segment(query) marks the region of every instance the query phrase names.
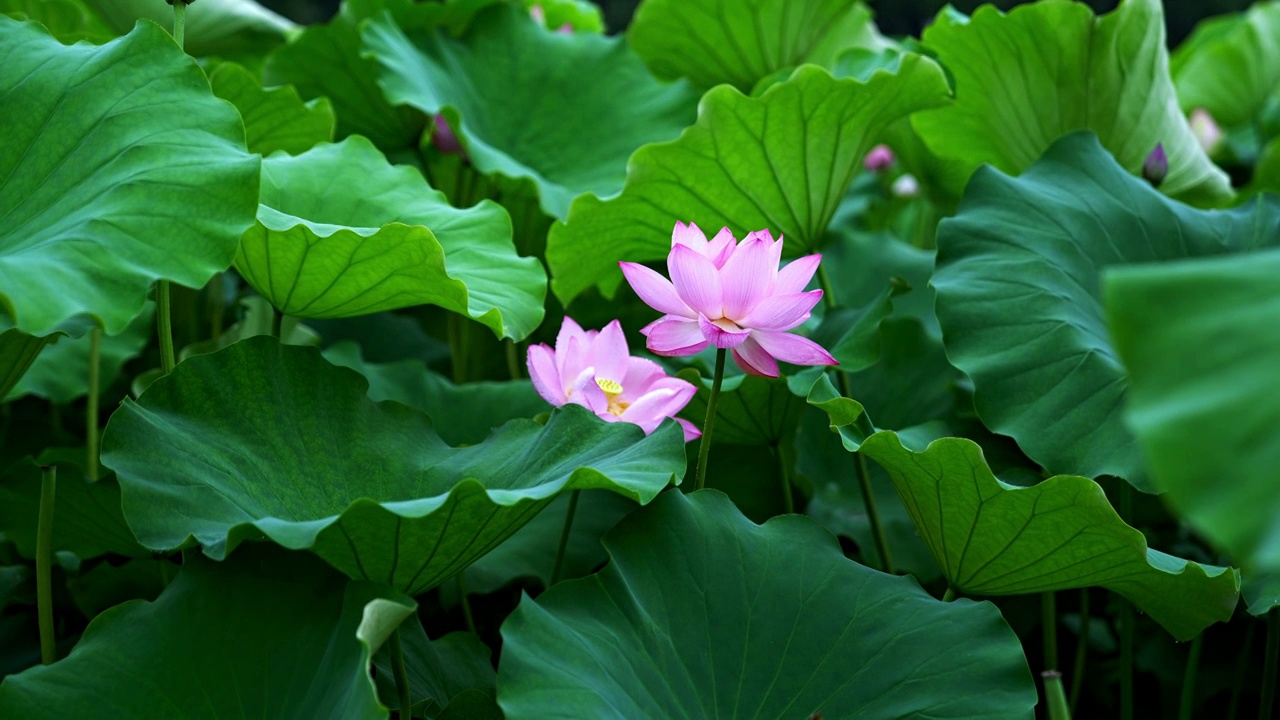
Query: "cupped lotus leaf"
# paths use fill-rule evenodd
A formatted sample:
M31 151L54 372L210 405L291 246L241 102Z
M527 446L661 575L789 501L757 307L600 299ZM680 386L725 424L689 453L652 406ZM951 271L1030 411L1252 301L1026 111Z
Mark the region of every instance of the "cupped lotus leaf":
M938 233L938 259L933 281L947 355L953 364L973 378L975 409L992 431L1014 437L1026 454L1054 474L1121 476L1142 491L1152 490L1139 448L1120 416L1128 382L1108 334L1103 312L1100 271L1111 266L1253 250L1280 240L1280 205L1266 198L1229 212L1198 210L1171 200L1123 170L1091 134L1080 133L1056 141L1041 160L1016 179L986 167L973 176L957 216L941 222Z
M277 151L298 155L319 143L332 141L335 127L333 107L327 98L318 98L304 103L294 87L286 86L264 89L259 81L245 68L234 63L227 62L218 65L209 76L209 81L215 94L234 104L241 115L246 129L246 143L249 151L265 156Z
M1146 157L1161 143L1169 159L1169 171L1159 188L1170 196L1199 205L1220 205L1234 196L1228 176L1208 159L1180 110L1169 70L1164 18L1160 0L1123 0L1115 11L1097 18L1086 4L1056 1L1027 4L1004 14L992 6L983 6L970 18L943 10L922 36L925 47L935 53L954 80L956 102L947 107L918 114L911 120L927 146L939 156L967 161L971 172L985 163L1012 175L1027 169L1059 136L1079 130L1093 130L1126 171L1139 175Z
M1200 24L1172 55L1170 67L1179 102L1185 113L1200 108L1207 109L1219 125L1230 127L1253 123L1280 86L1280 2L1260 2L1251 6L1247 12L1212 18Z
M102 45L62 45L33 22L20 23L0 15L0 127L5 128L5 141L0 144L0 219L0 329L17 328L32 335L45 336L79 315L95 316L109 335L119 333L141 312L152 282L163 278L197 288L231 263L239 236L251 224L258 191L258 159L244 151L244 130L233 107L212 95L200 66L180 51L163 28L143 20L127 36Z
M8 399L10 393L37 359L44 347L58 336L34 337L15 328L0 333L0 398Z
M1119 267L1107 273L1105 297L1110 329L1132 386L1126 418L1147 458L1153 482L1179 514L1243 567L1247 578L1254 574L1280 575L1280 425L1280 399L1276 391L1280 351L1280 249L1245 256L1192 260L1158 266ZM1268 601L1250 604L1257 613L1280 601L1280 593L1257 593Z
M55 335L54 342L44 349L21 380L15 385L6 399L13 399L30 394L45 398L56 404L65 404L88 393L93 340L91 332L77 338ZM118 376L125 363L141 353L150 339L154 325L154 304L148 302L143 311L119 335L102 335L99 340L99 388L109 388Z
M538 259L518 256L512 243L510 218L500 206L488 200L468 209L456 209L412 167L391 165L366 138L350 137L337 144L321 144L298 156L277 154L262 161L261 203L256 226L245 233L235 265L248 282L284 314L312 318L352 317L417 304L434 304L479 321L500 337L522 340L543 320L546 278Z
M362 36L366 49L381 65L379 82L389 100L433 114L443 112L477 170L517 178L529 178L538 186L543 211L563 219L573 198L585 193L608 197L622 189L629 156L643 145L673 139L694 120L697 95L686 83L667 84L655 80L622 39L586 33L548 33L518 7L503 3L478 13L463 37L456 38L436 26L401 28L387 11L365 23Z
M866 81L835 78L819 67L803 66L756 98L727 86L714 88L701 99L698 121L673 142L649 145L637 151L630 161L627 182L620 196L607 201L588 195L576 199L566 222L554 224L548 240L547 256L556 295L565 303L596 284L610 296L622 278L617 261L649 262L667 258L674 221L692 221L711 233L727 225L741 238L746 232L766 228L786 239L785 254L793 257L816 249L863 157L883 128L900 117L947 102L949 88L937 63L917 55L903 55L894 73L879 72Z
M417 618L410 618L400 628L403 657L410 686L414 717L438 718L441 710L449 704L452 698L469 690L483 691L492 698L495 692L496 674L490 659L491 651L474 633L455 632L431 641ZM399 701L390 649L384 645L375 657L377 672L375 680L382 700L393 710L399 710Z
M248 61L283 43L287 33L297 28L293 22L252 0L201 0L200 4L191 3L185 18L184 46L191 55L244 58ZM118 33L126 33L139 19L146 18L167 27L172 25L173 13L171 7L149 0L84 0L87 5L96 12Z
M177 578L154 602L135 601L117 605L95 618L70 654L59 662L6 677L0 687L0 716L18 718L115 717L137 719L262 717L283 720L330 718L386 720L388 711L378 703L369 667L378 639L415 610L413 601L366 582L353 583L312 557L258 544L224 563L188 554Z
M443 440L451 445L473 444L482 442L495 427L515 418L531 418L550 409L528 380L471 382L459 385L427 369L424 363L412 359L390 363L371 363L363 359L359 345L349 341L331 346L324 351L325 358L335 365L352 369L364 376L369 384L368 396L375 401L392 400L420 410L433 420L433 427Z
M367 397L367 383L355 372L328 364L316 349L281 345L271 338L249 338L216 353L192 357L152 385L137 403L127 400L112 417L103 440L103 463L118 472L125 516L142 545L169 550L197 541L208 555L222 559L244 540L264 536L290 549L309 549L353 577L374 579L411 594L419 594L452 576L510 536L561 491L604 488L644 503L685 472L683 431L671 421L647 437L636 425L602 422L587 409L572 405L555 411L545 426L528 419L509 422L475 446L453 449L431 430L431 421L418 411L393 402L375 403Z
M830 415L832 429L838 431L847 449L863 453L887 470L920 535L956 591L976 595L1018 595L1085 587L1105 587L1126 597L1179 640L1190 640L1214 622L1228 622L1239 598L1239 576L1234 569L1193 563L1149 548L1143 533L1123 523L1096 482L1079 476L1058 475L1028 488L1000 482L988 465L978 444L968 439L949 437L934 440L921 450L907 448L896 432L872 430L857 401L839 397L828 381L816 385L809 401Z
M559 584L534 600L526 597L502 626L503 648L499 668L498 700L508 718L776 718L837 717L1029 718L1037 696L1019 642L993 605L965 600L943 604L923 592L913 579L885 575L845 559L833 536L805 516L779 516L760 526L750 522L721 492L704 490L688 495L672 491L625 519L604 539L612 562L594 576Z
M629 43L657 76L668 79L686 78L702 89L727 83L749 93L758 81L776 72L807 63L831 67L842 52L854 47L877 49L891 44L877 32L871 13L863 3L846 0L770 0L754 3L748 12L731 0L646 0L640 4L628 31Z

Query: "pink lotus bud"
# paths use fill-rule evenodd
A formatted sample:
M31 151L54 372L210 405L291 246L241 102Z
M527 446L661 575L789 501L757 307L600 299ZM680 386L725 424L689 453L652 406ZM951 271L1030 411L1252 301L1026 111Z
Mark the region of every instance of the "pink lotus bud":
M434 127L430 140L435 148L444 154L466 155L465 151L456 135L448 124L443 115L438 114L433 117Z
M821 255L808 255L780 268L783 239L774 240L768 230L752 232L740 244L726 227L711 240L694 224L675 223L668 263L671 280L640 264L620 262L625 277L640 298L664 316L640 331L647 337L647 348L658 355L681 356L694 354L710 346L731 350L735 363L747 373L769 377L779 376L778 360L799 365L834 365L838 362L814 341L790 332L808 319L813 306L822 299L822 290L804 291L820 263Z
M1142 177L1155 186L1159 186L1167 176L1169 167L1168 158L1162 144L1158 143L1145 160L1142 169Z
M895 162L895 157L893 152L887 145L879 144L872 148L867 154L864 159L864 165L865 169L871 172L878 172L888 168Z
M1223 135L1222 131L1210 113L1203 108L1197 108L1190 113L1189 121L1192 131L1200 145L1206 153L1213 154L1221 143Z

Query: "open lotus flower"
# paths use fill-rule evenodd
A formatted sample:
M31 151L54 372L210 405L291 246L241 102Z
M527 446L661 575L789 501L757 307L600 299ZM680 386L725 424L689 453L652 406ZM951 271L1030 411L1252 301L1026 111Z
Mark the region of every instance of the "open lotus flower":
M658 355L677 356L696 354L710 345L731 350L735 363L747 373L769 377L778 377L778 360L800 365L837 365L833 357L813 341L789 332L809 318L811 309L822 297L822 290L803 291L819 266L821 255L804 256L779 269L783 239L774 240L767 229L751 233L740 244L726 227L709 241L696 225L677 222L672 237L672 249L667 259L671 280L637 263L620 262L623 273L640 298L665 316L640 331L647 337L647 348Z
M565 317L554 349L544 344L529 346L527 359L530 376L535 388L542 397L556 407L570 403L583 405L608 422L622 421L638 425L648 434L653 432L665 418L672 417L682 426L687 442L702 434L691 422L673 416L687 405L697 389L690 383L667 375L661 366L650 360L630 356L627 342L619 321L614 320L599 331L584 331L574 320Z

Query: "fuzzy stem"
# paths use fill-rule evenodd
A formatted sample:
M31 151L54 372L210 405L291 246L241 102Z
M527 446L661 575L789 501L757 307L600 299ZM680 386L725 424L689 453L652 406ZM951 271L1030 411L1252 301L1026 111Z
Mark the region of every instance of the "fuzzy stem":
M1193 716L1193 708L1195 693L1195 687L1199 661L1204 634L1203 632L1192 639L1183 678L1179 713L1179 720L1190 720Z
M99 477L99 434L100 354L102 329L95 326L90 332L88 396L86 410L86 472L90 480L96 481Z
M1070 709L1074 713L1082 687L1088 648L1088 635L1091 618L1089 606L1090 602L1089 588L1083 588L1081 592L1080 609L1080 624L1070 692Z
M548 586L552 586L560 581L563 571L563 562L573 523L580 494L580 490L575 490L570 493L569 505L566 513Z
M1280 629L1280 608L1272 608L1267 616L1267 637L1262 675L1262 691L1259 709L1259 720L1267 720L1273 717L1272 713L1275 703L1277 685L1280 681Z
M723 380L727 351L721 347L717 352L712 386L708 400L707 411L699 447L699 458L696 473L695 491L704 489L712 434L716 413L716 407Z
M56 466L42 466L40 503L39 508L36 550L36 568L38 621L42 663L48 665L57 661L56 645L53 622L51 570L53 557L52 538L56 484Z
M398 715L401 720L409 720L412 716L412 699L401 639L400 628L396 627L389 639L389 650L399 701L399 711Z
M1042 619L1044 646L1044 671L1058 671L1057 619L1056 606L1056 597L1053 591L1042 593Z

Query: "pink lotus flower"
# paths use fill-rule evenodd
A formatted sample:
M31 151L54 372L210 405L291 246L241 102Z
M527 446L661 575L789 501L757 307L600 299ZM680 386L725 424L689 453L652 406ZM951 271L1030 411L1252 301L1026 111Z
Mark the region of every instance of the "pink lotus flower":
M878 172L891 166L895 160L894 152L886 145L880 144L872 148L867 154L864 159L864 165L865 169L871 172Z
M623 273L640 298L665 316L643 329L649 351L668 357L696 354L710 345L731 350L735 363L747 373L768 377L778 377L777 360L799 365L834 365L838 362L817 343L788 331L808 320L812 308L822 297L822 290L803 291L819 266L821 255L804 256L779 269L783 239L774 240L767 229L751 233L740 244L726 227L709 241L696 225L677 222L672 237L672 249L667 259L671 280L637 263L620 262Z
M691 422L673 416L687 405L697 389L690 383L667 375L661 366L650 360L630 356L626 339L619 321L614 320L599 331L585 331L574 321L566 316L553 349L545 344L529 346L527 360L530 377L537 392L554 407L572 403L586 407L608 422L622 421L638 425L648 434L653 432L665 418L672 417L683 427L686 442L697 438L702 434Z

